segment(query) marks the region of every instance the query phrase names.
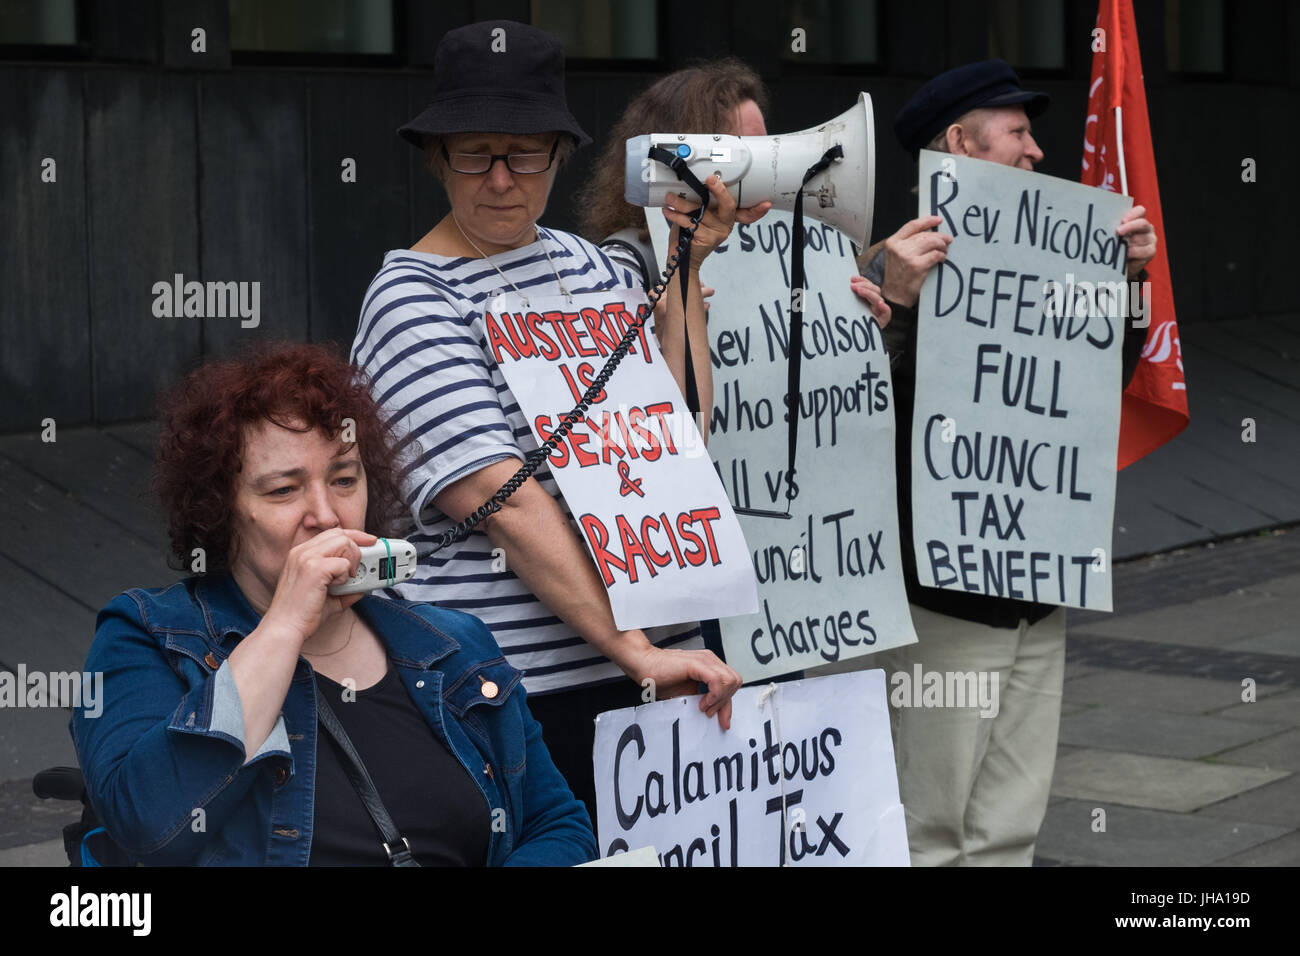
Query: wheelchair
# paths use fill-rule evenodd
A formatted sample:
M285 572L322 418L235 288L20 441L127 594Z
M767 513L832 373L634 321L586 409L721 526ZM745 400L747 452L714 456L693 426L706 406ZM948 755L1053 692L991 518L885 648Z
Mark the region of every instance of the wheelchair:
M114 842L97 818L89 802L82 774L78 767L53 767L37 773L33 780L33 791L38 798L80 802L82 810L80 819L63 827L63 844L71 867L87 867L129 866L133 863L128 854Z

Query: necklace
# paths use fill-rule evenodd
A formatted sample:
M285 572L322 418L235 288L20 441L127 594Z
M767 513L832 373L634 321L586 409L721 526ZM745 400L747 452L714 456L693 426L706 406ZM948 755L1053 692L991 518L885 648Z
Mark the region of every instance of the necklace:
M317 657L333 656L340 653L348 647L352 639L357 618L354 611L353 616L352 623L349 629L348 636L343 645L333 651L325 652L303 652L304 656Z
M462 236L469 245L489 264L496 270L501 277L519 296L524 307L529 307L529 301L527 297L505 274L494 261L479 248L460 225L453 209L451 216ZM572 302L572 295L565 285L558 272L542 239L539 229L534 225L536 240L540 245L562 293L568 302Z

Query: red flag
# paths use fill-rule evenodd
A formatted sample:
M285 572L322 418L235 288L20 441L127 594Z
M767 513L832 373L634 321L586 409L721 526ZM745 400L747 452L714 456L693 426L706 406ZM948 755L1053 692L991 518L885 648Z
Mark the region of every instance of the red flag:
M1118 469L1125 468L1176 436L1188 423L1189 415L1158 187L1132 0L1100 0L1094 48L1084 144L1081 183L1131 195L1135 204L1144 206L1157 235L1157 254L1146 268L1150 285L1146 343L1135 375L1123 394L1118 449Z

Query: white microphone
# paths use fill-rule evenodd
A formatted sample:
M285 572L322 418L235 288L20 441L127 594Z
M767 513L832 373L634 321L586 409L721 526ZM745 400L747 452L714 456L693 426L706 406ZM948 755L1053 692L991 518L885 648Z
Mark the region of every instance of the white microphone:
M380 539L377 543L360 547L361 557L354 576L343 585L333 585L328 588L329 595L342 595L366 592L398 583L414 576L417 565L416 547L402 539Z

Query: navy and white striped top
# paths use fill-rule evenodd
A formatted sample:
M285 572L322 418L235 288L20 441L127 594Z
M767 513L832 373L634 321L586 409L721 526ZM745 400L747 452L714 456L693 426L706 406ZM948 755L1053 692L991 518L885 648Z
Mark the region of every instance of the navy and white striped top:
M528 693L551 692L618 678L623 672L541 604L509 569L493 570L492 544L481 531L431 557L432 541L454 523L433 506L432 499L452 482L500 460L523 459L539 445L488 349L480 314L481 305L509 287L491 264L481 259L451 258L406 250L390 250L366 294L350 358L371 378L373 393L420 449L402 483L416 529L406 535L421 556L417 576L395 587L401 597L465 611L486 621L511 664L524 672ZM602 251L575 235L537 227L566 288L575 293L641 286L625 268L616 267ZM537 242L493 256L492 261L523 293L560 294L559 286L541 246ZM647 629L648 638L661 647L702 648L703 644L697 623ZM533 475L573 519L545 463Z

